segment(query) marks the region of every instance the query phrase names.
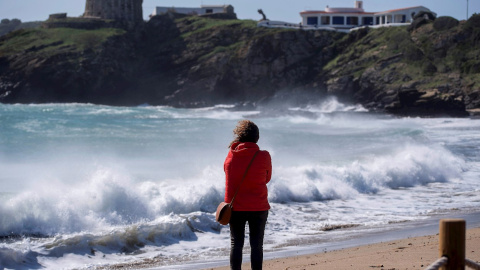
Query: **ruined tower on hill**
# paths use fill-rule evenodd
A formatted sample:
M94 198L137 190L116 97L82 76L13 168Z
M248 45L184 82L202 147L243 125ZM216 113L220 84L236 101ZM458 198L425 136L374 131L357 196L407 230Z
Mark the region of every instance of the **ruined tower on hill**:
M86 5L85 12L83 17L88 18L96 18L113 20L126 22L135 24L143 21L143 12L142 8L143 0L86 0Z

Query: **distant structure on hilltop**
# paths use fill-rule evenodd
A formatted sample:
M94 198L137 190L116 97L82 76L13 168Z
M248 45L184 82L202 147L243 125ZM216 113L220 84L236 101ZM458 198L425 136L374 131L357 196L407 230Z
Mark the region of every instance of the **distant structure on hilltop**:
M327 6L324 11L312 11L310 10L301 12L302 22L303 26L320 27L331 27L337 29L349 29L362 26L368 26L379 27L397 25L403 25L411 23L415 15L421 12L426 12L431 13L436 16L431 10L423 6L410 7L379 12L365 12L363 8L363 1L355 1L355 7L351 8L334 8Z
M200 8L192 7L155 7L154 12L149 16L152 17L158 15L165 14L170 12L172 13L176 13L188 15L211 16L211 17L220 16L220 17L236 19L236 15L234 11L234 7L231 5L201 5Z
M277 21L261 20L257 25L261 27L278 28L287 28L309 30L323 30L347 32L357 30L364 27L378 28L380 27L401 26L410 25L417 14L429 13L436 18L436 13L423 6L419 6L396 9L379 12L366 12L363 7L363 0L355 0L355 7L331 7L327 6L324 10L306 10L299 13L302 18L302 22L298 24L281 21Z
M136 24L143 21L143 10L142 8L143 0L86 0L85 12L83 16L85 18L95 18L120 21L123 21Z

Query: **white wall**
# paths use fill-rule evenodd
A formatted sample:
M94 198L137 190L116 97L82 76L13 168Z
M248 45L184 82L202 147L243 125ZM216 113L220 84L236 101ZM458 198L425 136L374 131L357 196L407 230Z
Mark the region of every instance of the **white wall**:
M363 17L381 17L380 24L391 23L400 23L401 21L402 15L405 15L405 22L410 22L413 20L412 15L413 11L416 15L417 14L422 11L431 12L429 9L421 6L422 7L418 7L389 12L388 11L375 13L375 14L362 15L345 13L334 13L336 14L328 13L321 13L301 14L302 20L302 25L307 25L307 17L318 17L318 26L326 26L321 24L321 16L331 16L329 17L337 16L341 16L345 17L345 26L350 26L346 24L346 17L350 17L350 16L359 18L359 22L361 25ZM330 25L336 27L342 27L339 25ZM330 24L332 24L332 17L330 20ZM376 24L376 20L374 18L374 25Z
M151 15L152 16L159 15L167 12L173 10L177 13L186 14L191 14L202 15L207 14L207 10L213 11L209 13L224 13L225 11L224 7L217 7L219 6L211 7L207 6L203 6L200 8L193 8L173 7L156 7Z

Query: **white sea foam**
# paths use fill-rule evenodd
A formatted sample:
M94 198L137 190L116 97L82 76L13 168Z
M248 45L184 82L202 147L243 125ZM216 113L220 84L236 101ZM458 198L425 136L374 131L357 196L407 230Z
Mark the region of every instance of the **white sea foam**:
M325 228L356 226L360 229L424 218L432 214L459 209L477 209L480 205L479 161L480 123L469 119L442 119L394 118L363 113L362 108L338 103L333 99L317 106L283 112L234 111L234 107L222 106L193 110L150 106L127 108L77 104L17 105L0 105L2 136L0 140L0 181L2 189L0 203L0 268L86 268L154 257L164 261L219 258L214 254L228 255L228 230L214 222L213 213L218 202L223 199L224 185L223 161L237 120L254 115L261 132L260 147L270 151L273 159L273 176L268 188L272 207L266 234L266 250L275 250L280 246L295 245L302 236L311 241L323 241L326 234L340 236L357 230L324 232Z
M57 182L53 185L47 182L36 185L35 191L23 192L8 199L0 206L0 235L5 236L12 235L55 235L59 233L73 233L85 231L92 232L103 231L112 227L128 225L151 221L171 213L178 215L199 211L210 212L214 210L215 204L223 198L223 192L221 188L222 182L207 182L209 175L203 176L204 180L193 182L187 180L181 181L182 185L178 185L178 181L171 181L156 183L147 181L138 183L122 173L117 173L105 168L100 168L92 173L89 180L78 183L65 185ZM209 170L205 170L207 175Z
M21 193L0 206L2 217L0 233L4 235L12 232L16 234L41 234L52 235L59 232L68 233L93 229L92 224L124 225L152 219L158 216L173 213L180 214L201 211L210 212L223 195L221 169L211 167L203 171L199 181L184 179L158 182L144 181L137 183L123 171L113 171L108 168L99 168L89 174L89 178L75 184L55 182L54 189L50 183L51 179L45 180L45 183L37 183L35 191ZM270 187L270 197L273 202L296 201L314 201L330 199L344 199L353 197L357 193L374 193L381 189L390 188L410 187L435 182L443 182L460 177L463 161L439 147L435 148L408 145L389 155L369 157L343 166L325 165L314 165L299 167L278 167L275 173L275 178ZM177 185L178 181L184 184Z
M16 250L8 248L4 248L0 247L0 269L36 269L41 267L36 258L36 254L30 250L24 251Z
M407 145L398 149L395 153L381 156L368 157L360 161L355 161L350 164L341 166L323 165L304 166L293 168L282 167L277 169L278 179L272 183L270 197L274 202L287 202L291 201L302 202L331 199L347 199L355 197L359 193L376 193L381 189L411 187L430 183L451 181L460 177L464 164L462 160L439 147L433 148L422 146Z
M347 105L343 103L339 102L337 98L332 96L318 104L311 104L304 107L298 107L289 109L295 111L304 111L316 113L323 113L344 112L367 112L369 111L359 104L353 105Z

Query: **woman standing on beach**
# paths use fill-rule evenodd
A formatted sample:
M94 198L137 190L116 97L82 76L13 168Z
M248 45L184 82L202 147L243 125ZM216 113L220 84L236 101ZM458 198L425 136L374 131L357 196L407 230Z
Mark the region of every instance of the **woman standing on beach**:
M248 120L241 120L233 131L235 138L230 145L230 150L224 164L224 169L226 176L226 183L225 202L230 202L240 184L239 190L234 202L230 225L231 244L230 259L230 266L232 270L241 269L242 261L242 254L245 236L245 228L247 221L249 225L251 254L251 266L252 270L261 270L263 261L263 243L265 226L267 221L269 208L267 184L270 180L272 171L271 158L269 152L263 150L259 150L257 143L259 139L259 129L254 123ZM254 159L243 182L241 182L249 163Z

